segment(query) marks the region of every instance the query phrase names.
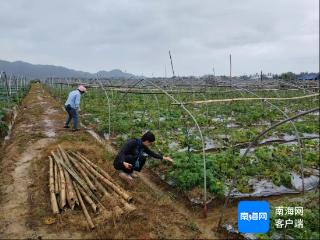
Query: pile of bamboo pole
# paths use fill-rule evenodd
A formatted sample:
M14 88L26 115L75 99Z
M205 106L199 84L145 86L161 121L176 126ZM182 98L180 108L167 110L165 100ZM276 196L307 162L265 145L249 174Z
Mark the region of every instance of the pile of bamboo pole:
M51 152L51 156L49 156L49 186L51 207L54 214L59 214L69 207L72 211L76 207L81 208L89 225L90 229L96 228L94 224L87 208L88 206L95 215L102 213L106 219L115 215L118 216L125 212L130 212L135 210L135 206L129 202L131 202L132 198L125 190L115 183L110 175L101 168L92 162L82 154L78 152L66 151L59 145L57 150ZM106 202L112 206L107 206L101 202Z

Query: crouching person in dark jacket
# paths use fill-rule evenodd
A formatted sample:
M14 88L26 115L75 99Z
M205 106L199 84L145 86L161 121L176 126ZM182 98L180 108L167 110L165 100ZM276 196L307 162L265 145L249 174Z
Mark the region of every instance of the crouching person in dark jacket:
M114 164L115 169L120 170L119 176L124 179L130 182L134 179L131 177L137 177L134 171L140 172L145 164L146 158L143 154L146 154L154 158L168 161L173 163L173 160L169 157L163 156L152 151L149 148L153 143L155 141L155 137L153 133L147 132L139 139L129 139L122 147L117 155L115 159Z

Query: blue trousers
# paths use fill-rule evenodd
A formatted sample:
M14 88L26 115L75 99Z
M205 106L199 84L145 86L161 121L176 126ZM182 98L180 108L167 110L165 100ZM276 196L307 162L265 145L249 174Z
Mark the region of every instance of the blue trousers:
M73 129L77 129L78 127L78 114L77 109L72 108L70 105L66 105L68 106L65 106L65 110L66 110L68 114L65 125L68 126L71 120L73 120Z

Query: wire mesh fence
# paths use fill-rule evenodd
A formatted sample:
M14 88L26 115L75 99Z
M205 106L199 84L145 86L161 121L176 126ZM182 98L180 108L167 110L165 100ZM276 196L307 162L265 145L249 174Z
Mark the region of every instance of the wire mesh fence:
M0 140L7 135L9 130L10 121L12 121L12 116L13 108L19 104L22 99L25 95L29 86L29 80L24 76L18 76L11 74L7 75L3 70L0 74Z

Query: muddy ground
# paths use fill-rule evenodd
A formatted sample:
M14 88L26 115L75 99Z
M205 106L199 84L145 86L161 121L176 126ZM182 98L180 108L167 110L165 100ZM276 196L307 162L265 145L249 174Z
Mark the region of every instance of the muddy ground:
M209 211L209 218L203 219L201 209L193 208L174 192L168 190L147 170L143 171L132 187L120 180L112 165L114 154L96 142L92 136L84 130L74 133L67 129L62 128L65 118L65 113L59 103L39 84L33 84L30 91L21 104L10 138L1 149L0 158L0 238L119 238L137 238L141 239L150 238L189 238L219 238L223 237L211 229L216 226L220 212L221 206ZM90 212L94 222L97 226L95 230L89 231L87 223L80 209L62 212L61 217L53 216L51 211L48 184L49 163L48 158L51 150L55 150L59 144L66 149L79 151L86 155L92 161L103 167L108 173L114 177L115 181L129 192L134 198L133 202L137 210L131 213L108 219L102 219ZM231 207L226 216L232 218L236 217L236 210ZM53 224L48 224L47 220L53 218Z

